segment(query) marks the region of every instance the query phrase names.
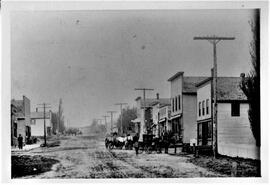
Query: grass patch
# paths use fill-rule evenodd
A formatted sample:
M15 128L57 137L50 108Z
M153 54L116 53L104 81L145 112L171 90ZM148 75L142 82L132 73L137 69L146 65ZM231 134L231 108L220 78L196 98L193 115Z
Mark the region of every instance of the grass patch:
M196 165L203 167L215 172L218 172L225 175L231 176L232 166L233 162L237 162L237 171L236 176L239 177L259 177L260 175L260 160L256 160L239 158L235 158L224 156L219 156L215 159L211 156L202 156L202 155L196 158L191 158L187 161L191 162Z
M43 173L51 170L52 165L57 163L60 161L53 159L44 157L39 155L35 156L32 156L25 155L21 156L12 156L12 163L11 161L12 168L11 173L11 177L14 178L30 175L33 175Z

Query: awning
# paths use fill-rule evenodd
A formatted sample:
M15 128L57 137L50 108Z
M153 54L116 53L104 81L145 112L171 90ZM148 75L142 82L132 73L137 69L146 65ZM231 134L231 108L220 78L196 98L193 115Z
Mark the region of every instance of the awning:
M171 120L182 116L182 114L176 114L178 115L171 116L170 119Z
M136 123L140 123L141 122L140 118L135 118L137 119L131 120L131 122Z
M163 122L166 121L166 118L163 118L159 120L159 122Z

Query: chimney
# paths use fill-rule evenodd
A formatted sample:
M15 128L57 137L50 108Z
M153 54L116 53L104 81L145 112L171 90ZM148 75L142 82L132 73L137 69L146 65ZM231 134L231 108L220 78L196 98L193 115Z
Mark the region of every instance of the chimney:
M159 99L159 93L156 94L156 99Z
M245 78L245 73L241 73L240 76L241 78Z

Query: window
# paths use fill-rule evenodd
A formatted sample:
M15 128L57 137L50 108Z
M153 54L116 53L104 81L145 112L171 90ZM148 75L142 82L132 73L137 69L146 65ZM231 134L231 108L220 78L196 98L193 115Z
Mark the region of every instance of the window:
M212 138L212 122L210 120L208 123L208 138Z
M202 115L205 115L205 101L203 101L202 104Z
M178 101L176 96L175 98L175 109L177 112L178 108Z
M172 98L172 112L174 112L174 98Z
M199 116L201 116L201 102L199 102Z
M14 123L14 137L17 137L17 123Z
M181 102L180 95L178 95L178 108L180 111L181 107Z
M209 112L209 99L207 99L206 102L206 113L208 116Z
M231 105L231 116L240 116L240 106L239 102L233 102Z
M201 122L198 126L198 139L202 139L202 124Z

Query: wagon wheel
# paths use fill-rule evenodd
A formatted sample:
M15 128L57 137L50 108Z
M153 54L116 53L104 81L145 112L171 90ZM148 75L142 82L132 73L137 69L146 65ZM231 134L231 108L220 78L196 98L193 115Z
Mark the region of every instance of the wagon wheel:
M151 146L145 146L145 151L147 154L151 154L152 153L152 149Z
M108 147L110 150L114 148L112 147L114 147L112 143L110 143L109 142Z
M139 145L138 153L140 154L143 153L144 149L144 147Z

